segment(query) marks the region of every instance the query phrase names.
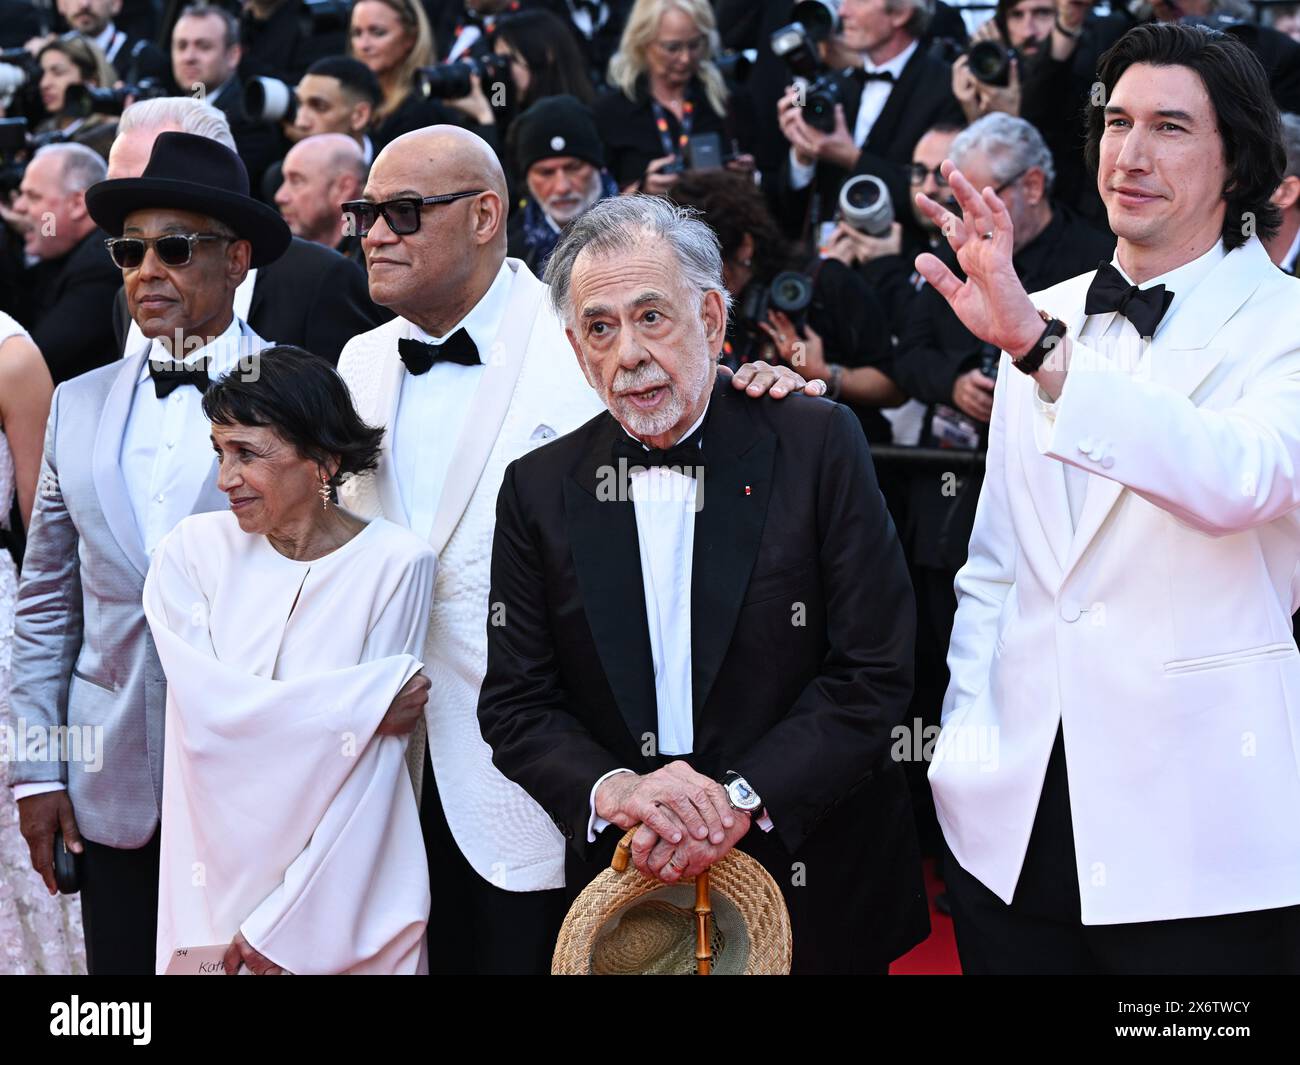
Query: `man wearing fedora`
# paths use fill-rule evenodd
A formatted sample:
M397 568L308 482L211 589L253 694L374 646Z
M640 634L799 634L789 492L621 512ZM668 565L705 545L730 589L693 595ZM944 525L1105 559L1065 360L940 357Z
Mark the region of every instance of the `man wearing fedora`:
M791 917L794 973L880 972L929 933L908 785L889 745L910 698L914 613L906 566L858 424L846 408L817 399L745 400L715 376L728 307L718 240L703 222L658 198L638 196L603 200L573 224L552 254L545 280L584 374L608 409L575 431L514 461L505 471L497 507L490 594L498 619L487 627L488 660L477 713L496 766L548 811L567 841L565 887L573 896L606 865L623 830L640 825L630 847L637 868L668 883L694 876L738 846L762 864L780 887Z
M237 367L256 373L256 352L267 345L233 313L233 294L249 269L274 261L288 246L291 233L275 211L248 196L248 177L239 156L211 139L173 131L159 135L142 177L99 182L85 196L93 220L112 237L108 248L122 272L130 313L147 340L127 357L66 382L54 392L17 609L11 700L15 717L40 729L95 729L100 761L17 761L11 777L33 865L54 892L52 856L56 831L77 855L90 973L150 973L154 970L165 682L142 612L143 585L153 547L186 515L225 508L200 400L210 380Z

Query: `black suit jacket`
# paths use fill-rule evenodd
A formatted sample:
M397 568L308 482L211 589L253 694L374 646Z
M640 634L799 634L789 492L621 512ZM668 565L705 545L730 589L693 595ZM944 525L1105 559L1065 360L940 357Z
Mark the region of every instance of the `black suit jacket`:
M774 875L791 910L796 970L829 972L881 967L923 938L929 927L910 805L900 766L890 758L891 731L901 720L910 697L914 608L903 556L879 491L863 435L848 409L820 399L749 400L724 381L715 386L703 437L707 468L695 521L691 621L695 751L684 759L715 779L730 769L743 774L761 795L776 828L769 835L754 827L740 843ZM489 601L503 604L507 624L488 627L488 663L479 703L480 724L497 766L548 810L571 845L566 882L574 894L605 865L620 832L608 829L593 846L586 841L590 790L600 775L623 766L643 773L663 763L642 753L657 728L657 707L633 503L607 493L612 444L624 430L605 412L573 433L510 464L499 496ZM790 886L799 861L808 872L807 886Z
M122 273L114 264L104 244L107 234L96 228L61 260L40 264L28 273L28 297L17 316L26 325L45 359L56 384L112 361L121 350L114 347L112 312L114 296L122 284Z
M392 313L376 306L369 298L366 272L357 262L330 248L294 237L286 253L272 263L258 269L247 321L254 332L268 342L298 346L336 365L343 346L353 337L391 319ZM124 291L119 291L112 313L118 353L122 351L129 323Z
M881 178L889 189L896 217L907 228L915 226L910 206L910 180L907 169L916 143L933 126L942 122L964 125L964 116L951 90L951 68L931 55L920 45L904 67L881 112L862 146L853 174L871 173ZM819 200L816 222L830 220L837 209L839 189L850 174L841 168L819 162L812 184L798 191L789 186L789 155L788 150L774 194L784 219L799 226L796 238L808 233L813 192ZM854 78L844 74L840 80L847 127L853 133L861 100L861 89Z

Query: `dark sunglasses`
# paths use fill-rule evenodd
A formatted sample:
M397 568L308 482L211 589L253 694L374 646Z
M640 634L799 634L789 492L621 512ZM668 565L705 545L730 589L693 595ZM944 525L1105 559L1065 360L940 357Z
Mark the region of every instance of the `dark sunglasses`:
M479 195L488 190L479 189L421 198L415 197L399 198L377 203L363 200L347 201L340 205L345 220L349 218L354 233L359 236L367 235L381 215L394 235L411 235L419 230L422 207L449 203L464 198Z
M116 265L122 269L136 269L142 264L147 248L152 245L161 263L170 267L186 266L191 262L194 246L201 241L232 241L240 238L204 233L170 234L149 238L124 237L105 239L105 244Z
M917 185L923 184L927 176L932 174L938 187L947 187L948 183L947 179L940 171L940 166L932 169L926 167L920 163L911 163L908 167L911 183Z

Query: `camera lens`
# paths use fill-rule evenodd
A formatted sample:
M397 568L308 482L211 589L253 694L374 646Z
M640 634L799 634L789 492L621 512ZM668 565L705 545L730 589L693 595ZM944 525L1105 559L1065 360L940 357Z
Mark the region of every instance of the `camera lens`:
M971 74L985 84L1006 87L1009 83L1009 53L1003 46L991 41L981 41L971 46L968 55L968 63Z
M800 313L808 307L812 297L812 280L804 274L788 271L777 275L772 282L770 300L772 307L788 315Z

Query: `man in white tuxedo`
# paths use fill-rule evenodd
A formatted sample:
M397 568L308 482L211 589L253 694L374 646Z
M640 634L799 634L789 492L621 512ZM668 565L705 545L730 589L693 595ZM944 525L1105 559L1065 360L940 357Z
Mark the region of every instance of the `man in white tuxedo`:
M497 497L507 464L549 440L577 428L604 408L581 374L542 284L520 260L506 258L506 183L499 162L486 142L459 127L433 126L398 137L376 157L361 200L343 204L344 215L366 252L371 298L399 317L348 342L338 364L364 420L388 428L377 472L352 480L340 491L343 504L362 514L382 514L427 538L441 557L424 659L431 686L427 711L427 756L417 734L411 744L419 787L435 912L455 913L457 920L440 925L430 942L430 973L545 973L565 910L564 881L565 840L549 815L492 764L491 750L481 737L476 707L486 665L486 626L510 623L499 606L488 602L489 570ZM804 383L758 363L753 374L736 375L736 386L780 397Z
M931 255L916 264L972 332L1002 349L984 484L967 562L957 577L958 608L949 655L951 680L929 778L950 853L946 873L963 967L967 972L1300 972L1300 820L1289 813L1300 808L1300 664L1289 623L1300 589L1300 285L1272 265L1261 243L1280 221L1268 199L1284 173L1279 124L1261 64L1232 37L1172 24L1130 30L1100 61L1105 103L1090 114L1088 152L1118 245L1113 263L1029 297L1015 278L1009 214L990 188L978 191L946 162L961 218L920 196L928 215L943 226L967 279L963 282Z

